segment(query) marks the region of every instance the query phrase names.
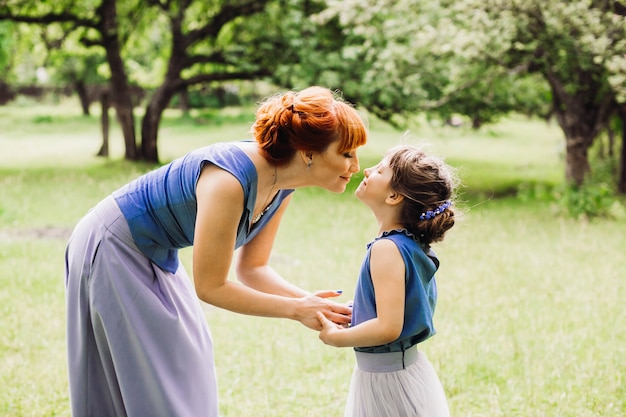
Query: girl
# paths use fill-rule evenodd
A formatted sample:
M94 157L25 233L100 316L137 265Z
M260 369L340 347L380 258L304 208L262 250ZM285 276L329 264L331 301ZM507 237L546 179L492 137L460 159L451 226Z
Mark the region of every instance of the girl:
M417 344L434 335L433 317L437 296L434 274L440 263L430 247L431 243L443 240L445 232L454 225L454 212L452 202L456 181L451 168L438 159L410 146L392 148L379 164L364 171L365 177L356 190L356 196L370 208L375 216L379 226L378 235L368 246L357 283L350 327L340 326L318 313L322 328L319 337L324 343L338 347L354 347L357 362L352 379L344 417L448 417L449 412L445 394L436 373L424 353L417 350Z
M322 291L312 294L288 282L267 264L279 225L295 188L317 186L341 194L359 166L356 149L366 142L366 128L358 112L326 88L311 87L304 90L273 96L259 106L252 129L254 140L214 144L192 152L125 185L104 199L77 224L66 249L67 338L71 410L74 416L191 416L218 417L217 389L211 336L199 300L241 314L294 319L315 330L322 328L315 314L320 310L335 323L350 322L350 309L327 298L339 295L334 291ZM178 258L178 248L193 246L193 283ZM240 283L226 279L233 260Z

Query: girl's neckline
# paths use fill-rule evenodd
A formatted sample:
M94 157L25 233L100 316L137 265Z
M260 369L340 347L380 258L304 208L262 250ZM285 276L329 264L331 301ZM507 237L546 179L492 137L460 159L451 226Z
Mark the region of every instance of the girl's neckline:
M383 231L378 237L377 235L377 239L383 238L392 234L404 234L408 237L411 238L416 241L419 242L419 240L417 236L410 232L405 228L393 228L395 229L391 229Z

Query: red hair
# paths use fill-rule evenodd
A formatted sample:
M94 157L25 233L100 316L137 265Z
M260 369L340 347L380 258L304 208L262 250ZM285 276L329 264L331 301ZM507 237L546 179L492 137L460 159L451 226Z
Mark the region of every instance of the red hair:
M256 119L251 128L254 138L260 145L266 159L274 164L281 165L287 163L298 150L320 152L325 151L332 142L340 141L339 151L343 152L365 145L367 138L366 128L362 118L355 108L335 95L331 90L321 87L313 86L298 92L289 92L272 96L261 103L256 113Z

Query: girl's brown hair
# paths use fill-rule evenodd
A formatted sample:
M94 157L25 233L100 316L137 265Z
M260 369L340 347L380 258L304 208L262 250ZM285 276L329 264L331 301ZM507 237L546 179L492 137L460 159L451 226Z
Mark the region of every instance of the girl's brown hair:
M393 148L388 152L386 157L392 172L392 177L390 185L393 190L404 197L401 213L400 222L407 230L419 238L420 242L428 246L432 243L443 240L445 234L455 223L455 211L452 205L458 180L453 169L440 158L427 154L418 147L404 145ZM433 211L447 203L451 205L431 218L419 218L422 214L428 211Z
M256 113L256 119L251 128L254 137L260 145L266 159L275 165L282 165L288 162L298 150L320 152L325 151L332 142L340 140L339 152L344 152L365 144L367 139L366 127L359 113L353 107L326 88L314 86L298 92L289 92L272 96L261 103Z

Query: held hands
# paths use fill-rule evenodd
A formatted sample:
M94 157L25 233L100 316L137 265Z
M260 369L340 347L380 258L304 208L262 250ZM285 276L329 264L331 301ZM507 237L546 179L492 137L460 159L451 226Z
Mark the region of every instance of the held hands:
M311 295L300 298L300 309L301 313L298 318L301 323L310 328L316 330L322 330L322 324L318 318L319 313L328 321L334 325L344 326L349 324L351 320L351 307L329 300L327 298L340 296L342 291L325 290L323 291L318 291Z
M336 336L341 332L344 327L333 322L326 318L324 314L318 311L317 316L322 328L319 334L319 337L321 341L328 345L339 347L335 340Z

